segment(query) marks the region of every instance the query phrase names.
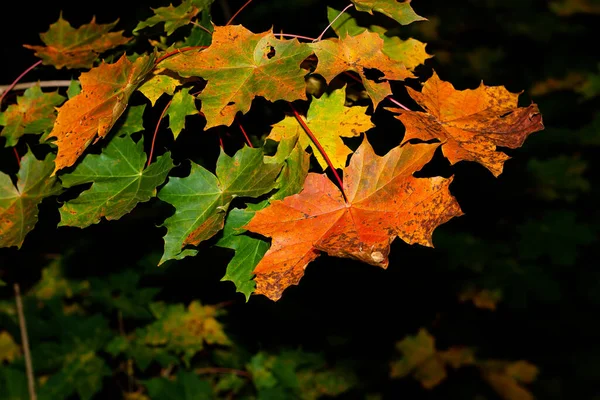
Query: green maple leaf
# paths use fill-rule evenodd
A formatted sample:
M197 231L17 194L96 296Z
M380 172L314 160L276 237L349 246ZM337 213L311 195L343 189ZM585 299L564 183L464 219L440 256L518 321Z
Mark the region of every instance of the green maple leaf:
M169 117L169 126L173 134L176 140L179 134L185 126L185 117L189 115L194 115L198 114L194 96L189 94L190 88L186 89L182 89L174 95L170 104L166 112Z
M128 107L124 114L124 115L115 126L116 130L115 135L118 136L123 136L130 135L134 133L139 132L144 130L143 121L144 123L143 116L145 109L145 104L141 105Z
M39 35L46 46L23 45L29 49L35 50L35 55L41 58L44 65L53 65L58 69L65 68L91 68L94 62L98 59L98 55L117 46L127 43L131 39L122 36L123 31L115 32L108 32L117 25L118 21L107 24L95 24L95 16L89 24L85 24L75 30L60 14L58 22L51 24L47 32Z
M175 380L168 378L153 378L148 380L143 383L152 399L157 400L209 400L215 398L210 382L206 380L201 380L196 373L180 370Z
M256 211L233 208L228 214L223 230L223 236L214 244L217 246L234 250L235 254L228 265L224 277L220 280L233 282L236 288L237 292L244 293L247 302L251 294L254 292L256 285L252 278L254 275L252 272L269 247L269 242L243 234L245 230L240 228L250 221L253 217Z
M381 13L395 20L402 25L407 25L413 22L425 20L427 19L416 14L410 5L410 0L403 1L399 2L395 0L351 0L354 4L357 10L367 12L373 15L373 11Z
M57 92L47 93L43 93L39 85L35 85L24 92L23 96L17 97L17 104L10 105L4 112L0 113L0 125L6 127L1 131L0 136L6 137L5 147L14 146L17 144L19 138L24 134L41 134L50 131L52 128L57 114L55 108L63 102L65 98Z
M145 169L146 156L143 150L143 143L141 139L137 144L129 136L121 138L116 136L108 145L100 155L89 154L83 160L71 173L60 176L64 187L70 187L87 183L93 183L91 187L76 198L68 201L59 209L61 217L60 226L73 226L83 228L99 222L102 217L108 220L115 220L130 212L140 202L145 202L156 195L156 187L163 183L173 164L169 153L159 157L155 162Z
M271 157L265 157L265 163L283 164L283 168L277 179L277 191L269 199L269 201L277 200L281 200L286 197L300 192L303 187L310 165L310 155L305 151L300 143L298 135L283 137L278 145L276 154Z
M9 176L0 171L0 247L7 247L16 246L20 248L26 235L33 229L37 221L38 211L38 206L44 198L61 193L62 188L56 181L56 177L51 176L54 166L54 155L48 154L43 161L37 160L30 149L21 160L21 164L17 177L18 178L16 188Z
M164 23L164 31L169 36L177 29L190 23L193 18L201 11L210 7L214 0L185 0L178 6L173 8L172 4L167 7L161 7L153 9L154 15L144 21L139 22L132 32L132 33L136 34L139 30L156 25L160 23Z
M231 125L238 111L245 113L250 109L252 99L259 95L270 101L283 100L292 101L306 98L304 76L308 73L299 66L313 52L307 44L300 43L296 40L278 40L271 31L255 34L240 25L230 25L223 27L215 27L211 45L204 51L190 51L175 55L164 60L159 65L175 72L184 77L197 76L209 81L198 98L202 101L201 109L207 120L206 129L220 125Z
M150 310L157 320L151 324L137 330L135 341L151 348L155 347L165 349L182 357L186 365L193 356L204 348L205 344L228 346L232 344L223 329L222 325L217 319L223 312L213 306L204 306L197 301L193 301L186 307L182 304L167 304L160 302L150 303Z
M328 94L324 94L319 98L313 98L307 114L306 123L321 145L335 168L343 168L346 164L347 156L353 152L346 146L341 137L355 137L373 127L369 116L365 114L367 106L345 107L346 90L336 90ZM314 156L324 170L328 167L326 160L296 119L288 116L282 121L274 125L268 138L279 142L282 138L298 135L301 148L312 147Z
M172 205L177 209L174 215L166 219L163 225L168 229L164 238L165 250L159 264L171 259L178 259L197 254L196 250L183 248L188 245L196 245L214 235L223 228L226 213L230 203L236 197L257 197L267 193L276 187L276 179L282 167L281 164L264 164L263 150L244 147L232 157L227 156L222 150L217 162L216 176L201 166L192 162L190 174L183 178L170 177L169 182L159 191L158 198Z

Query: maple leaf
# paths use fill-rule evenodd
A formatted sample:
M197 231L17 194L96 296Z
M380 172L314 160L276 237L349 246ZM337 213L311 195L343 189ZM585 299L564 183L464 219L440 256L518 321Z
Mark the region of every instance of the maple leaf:
M23 45L29 49L35 50L35 55L41 58L44 65L52 65L59 69L65 67L70 69L77 68L91 68L94 62L98 59L98 55L117 46L127 43L131 39L122 36L123 31L113 32L108 32L115 27L119 20L108 24L96 24L94 16L89 24L85 24L75 30L63 17L61 13L57 22L51 24L47 32L39 34L46 46Z
M150 27L164 22L164 31L169 36L177 29L190 23L193 18L202 10L210 7L214 0L184 0L178 7L173 7L171 3L168 7L161 7L153 9L154 15L144 21L140 21L131 33L136 33L140 30L146 27Z
M38 211L38 206L44 198L61 193L62 188L51 174L53 166L53 155L49 154L41 161L36 159L30 150L23 156L17 178L18 178L16 188L9 176L0 171L0 247L7 247L16 246L20 248L26 235L33 229L37 221Z
M115 220L130 212L138 203L147 201L156 195L156 187L163 183L173 164L169 153L161 156L147 168L145 168L146 156L141 138L136 144L130 136L114 138L100 155L89 154L82 161L71 173L61 175L60 179L64 187L71 187L92 182L91 187L80 194L77 198L68 201L59 209L61 217L60 226L72 226L82 228L98 223L103 216L108 220Z
M176 140L179 134L185 126L185 117L189 115L194 115L199 114L195 104L195 97L189 94L190 88L180 90L174 95L166 113L169 117L169 126Z
M307 71L300 68L301 63L313 52L309 46L296 40L280 40L275 38L271 30L257 35L239 25L231 25L223 27L215 27L211 45L204 51L189 51L174 55L158 64L185 77L197 76L209 81L198 97L202 102L201 109L207 120L206 129L220 125L230 125L238 111L245 113L250 109L252 99L257 96L261 96L270 101L306 99L306 86L304 77Z
M347 157L352 151L346 146L341 137L355 137L375 126L365 113L367 106L345 107L346 92L344 86L344 90L336 90L328 94L324 94L319 98L312 98L307 114L306 123L324 149L335 168L342 168L346 165ZM294 116L287 116L285 119L274 125L267 138L278 142L283 138L298 135L301 148L313 147L313 153L322 168L326 169L328 165L326 160L299 123Z
M57 92L43 93L39 84L25 90L23 96L17 97L17 104L10 105L3 113L0 113L0 125L6 127L0 132L0 136L6 137L5 147L14 146L17 144L19 138L24 134L40 134L52 129L56 116L56 112L55 107L61 104L66 99Z
M341 73L348 71L354 71L358 73L366 90L373 102L374 109L386 97L392 93L389 82L369 79L365 75L366 69L376 69L382 72L386 80L402 80L415 76L403 64L393 60L382 52L384 44L383 39L376 33L365 31L361 34L354 36L347 35L340 39L333 38L310 44L318 59L318 63L314 73L322 76L328 82Z
M182 84L182 81L165 73L164 74L164 69L155 69L153 72L151 77L143 82L138 88L138 89L144 96L150 100L152 106L154 106L157 100L165 93L171 96L174 94L177 87Z
M82 87L82 92L70 99L60 107L54 127L48 137L57 137L55 143L58 147L58 151L54 173L63 168L73 165L91 142L107 135L112 127L126 109L129 98L153 67L154 63L154 56L139 57L132 63L123 55L115 64L103 64L81 75L80 80Z
M409 145L392 149L388 154L382 157L377 156L366 139L352 156L344 175L344 189L349 201L345 203L340 190L323 174L309 173L302 192L271 203L269 207L257 212L255 217L243 228L273 239L271 248L255 269L258 294L262 294L274 300L279 299L284 289L300 280L307 264L324 252L332 256L358 259L369 264L387 268L391 241L398 237L410 244L416 243L426 246L432 246L431 237L433 230L439 225L462 213L455 199L449 192L448 187L452 179L438 177L428 178L416 178L411 175L429 162L438 144Z
M230 203L236 197L257 197L275 189L277 176L282 168L282 164L263 163L263 150L244 147L231 158L222 151L217 161L216 176L201 166L192 162L190 174L185 178L170 177L168 183L159 191L158 198L172 205L177 209L174 215L166 219L163 225L168 229L164 238L165 250L159 264L171 259L179 259L196 254L196 250L183 248L188 245L195 245L213 236L223 228L226 213Z
M368 27L359 26L358 21L349 14L345 13L340 16L340 11L329 7L327 9L327 15L332 28L340 38L347 35L354 36L358 35L368 30L377 33L384 42L382 52L390 58L403 64L411 73L418 66L422 64L428 59L432 57L425 50L426 44L412 38L403 40L396 36L388 36L389 31L385 28L380 26L372 25Z
M472 350L468 348L455 346L443 351L436 350L435 343L435 339L425 328L420 328L416 336L408 336L396 343L396 349L404 355L401 359L391 363L390 378L399 378L404 377L410 374L421 383L424 388L430 389L436 386L443 381L447 377L446 366L450 364L455 370L465 365L471 365L475 364L475 359Z
M436 72L426 81L421 92L407 87L409 94L427 112L418 112L392 108L387 109L400 114L397 118L405 125L406 131L402 144L412 139L428 140L437 139L442 142L442 152L451 164L464 160L477 162L484 166L497 176L502 173L504 162L511 157L496 150L496 146L515 148L520 147L528 135L544 128L541 115L536 104L525 107L517 107L519 93L511 93L502 86L486 86L482 83L477 89L457 91L450 83L440 80Z
M298 135L286 137L281 139L277 146L277 153L273 156L265 157L265 163L283 164L283 167L276 181L277 191L269 199L269 201L280 200L290 195L298 193L303 187L310 165L310 155L304 150L300 144Z
M235 254L227 266L226 272L221 281L231 281L235 285L237 292L244 293L247 302L250 296L255 289L255 283L253 279L253 270L268 249L270 244L263 240L244 234L245 230L240 228L251 220L256 212L246 209L245 210L234 208L228 213L223 230L223 236L214 244L217 246L234 250Z
M395 20L402 25L407 25L413 22L427 20L427 19L416 14L410 5L411 0L407 0L399 2L395 0L351 0L354 4L357 10L367 12L373 15L373 11L381 13Z

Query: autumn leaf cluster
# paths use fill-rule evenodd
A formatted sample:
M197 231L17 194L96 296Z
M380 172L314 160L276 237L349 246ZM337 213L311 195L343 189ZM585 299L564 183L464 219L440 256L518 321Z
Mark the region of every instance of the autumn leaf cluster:
M4 146L16 146L24 135L37 135L37 145L46 155L40 160L31 148L22 156L16 177L0 172L0 247L20 247L37 222L38 206L44 199L58 195L60 225L80 228L123 217L141 203L153 199L172 206L172 215L156 224L166 230L160 263L197 255L205 244L231 249L235 252L224 274L247 299L253 292L277 301L288 286L298 284L308 264L321 255L355 259L385 269L389 264L390 245L397 237L409 244L433 247L432 234L438 226L464 213L451 192L452 177L414 177L436 157L445 157L451 165L463 161L479 163L497 177L510 157L498 148L519 148L530 134L544 128L537 104L519 107L518 95L501 86L481 85L474 89L459 90L432 71L427 78L415 75L431 56L420 41L386 36L383 27L361 29L350 16L329 8L328 13L336 37L307 39L268 31L257 34L238 24L214 25L210 18L211 1L185 0L179 5L155 9L153 16L137 25L130 38L112 30L116 23L98 24L94 21L75 29L61 17L41 38L45 45L28 45L47 67L83 69L65 97L57 92L43 92L39 86L30 87L0 114ZM168 129L158 125L153 135L170 135L175 142L181 134L209 135L237 126L244 134L235 150L222 147L215 165L189 160L189 173L180 175L171 149L154 149L155 136L144 134L143 116L146 106L154 107L160 100L169 99L160 116L168 119ZM408 2L352 0L356 12L381 14L401 25L426 22ZM265 100L269 106L286 103L288 112L270 126L268 134L246 132L240 120L254 109L257 97ZM387 114L395 117L396 125L385 127L387 135L398 138L399 145L378 156L370 142L371 133L378 129L373 115ZM116 50L140 38L151 28L159 28L159 40L151 39L152 51L144 54ZM393 98L404 89L414 102L413 111ZM193 23L193 28L184 40L170 40L173 33ZM363 101L349 102L350 88L362 95ZM423 80L420 88L402 84L406 79ZM316 91L306 84L313 80L320 82ZM98 56L109 51L112 57L98 61ZM143 104L131 103L143 95ZM80 190L68 197L71 187Z

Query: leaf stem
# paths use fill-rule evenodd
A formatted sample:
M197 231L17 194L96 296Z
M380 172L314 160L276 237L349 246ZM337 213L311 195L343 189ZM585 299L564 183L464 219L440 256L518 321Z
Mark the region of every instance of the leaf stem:
M192 50L199 49L204 49L208 47L209 46L193 46L189 47L186 47L178 49L175 50L165 54L157 59L155 63L155 67L156 66L165 59L177 54Z
M323 35L327 32L327 31L339 17L345 13L345 11L354 6L353 5L352 3L351 3L342 10L331 22L316 39L313 40L313 42L319 41L322 40Z
M23 90L28 89L34 86L38 85L41 87L68 87L72 81L69 80L52 80L48 81L44 81L28 82L19 83L15 85L0 85L0 94L4 93L11 90Z
M20 159L21 161L20 156L17 149L15 148L17 147L13 147L13 151L18 165L20 169L21 164Z
M15 299L19 323L23 350L24 355L28 386L30 400L36 400L37 396L35 390L35 383L29 343L26 322L23 307L19 284L15 283L14 285Z
M386 98L398 106L404 109L404 110L411 111L408 107L404 106L404 105L393 98L394 97L389 96Z
M8 92L12 90L12 89L21 79L24 76L33 69L42 63L42 60L39 60L23 72L14 80L12 84L11 83L5 91L4 91L0 97L0 105Z
M317 148L325 160L334 175L336 179L345 202L348 203L347 197L344 191L343 187L343 183L340 177L324 149L319 142L308 126L294 107L291 103L288 103L296 119L310 138Z
M226 26L230 25L237 15L252 2L252 0L248 0L245 4L241 6L238 10L229 20L225 25Z
M288 37L300 39L309 40L314 42L317 39L309 37L300 35L290 34L281 33L277 33L276 36L284 37Z
M254 147L251 142L244 128L240 122L236 118L236 122L239 128L243 134L245 138L246 142L250 148L252 148Z
M156 125L153 136L150 149L147 163L147 167L149 167L151 163L152 160L155 143L155 142L160 124L164 117L164 116L172 101L172 97L163 110Z

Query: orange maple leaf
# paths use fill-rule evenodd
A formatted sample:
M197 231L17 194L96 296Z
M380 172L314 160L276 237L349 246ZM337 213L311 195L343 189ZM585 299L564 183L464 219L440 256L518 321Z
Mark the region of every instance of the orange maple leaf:
M544 128L541 115L536 104L532 104L527 107L517 107L519 93L511 93L502 86L486 86L482 83L476 90L456 90L451 83L440 80L436 72L426 81L421 92L406 87L410 95L427 112L418 112L392 108L387 109L400 114L397 118L406 126L406 132L402 144L412 139L428 140L439 139L442 143L443 154L452 164L464 160L477 162L488 168L496 177L502 173L504 162L511 157L496 150L496 146L515 148L520 147L528 135Z
M272 238L272 246L255 269L257 288L256 293L265 295L274 300L279 299L284 289L299 282L306 266L323 252L333 256L357 259L369 264L387 268L391 241L398 237L410 244L415 243L432 247L431 234L436 227L456 216L462 215L459 205L449 191L448 186L452 180L440 177L426 178L415 178L413 174L429 162L439 144L408 144L402 147L398 146L382 157L377 156L366 138L352 157L344 175L344 190L349 200L345 203L341 191L323 174L309 173L302 192L279 201L273 201L269 207L257 212L255 216L244 228L250 231Z
M123 31L108 32L117 25L118 20L108 24L96 24L94 16L89 24L85 24L75 29L63 18L61 13L57 22L51 24L49 30L39 35L46 46L23 45L29 49L35 50L35 55L42 59L44 65L53 65L58 69L65 68L90 68L97 59L99 54L118 46L126 43L131 39L122 36Z
M86 73L81 73L80 80L83 89L78 95L70 99L59 108L54 128L48 137L57 137L55 143L58 147L54 173L60 169L73 165L91 142L107 135L114 124L126 109L129 98L154 66L154 57L140 57L132 63L123 55L115 64L102 64Z
M376 69L382 72L386 80L403 80L414 76L403 64L392 59L382 52L384 45L384 41L377 33L366 31L355 36L347 35L341 39L334 38L320 41L311 45L318 59L318 63L314 73L323 76L328 82L344 71L354 71L358 73L366 90L373 102L374 109L387 96L392 93L389 82L385 81L368 79L365 75L365 69Z

